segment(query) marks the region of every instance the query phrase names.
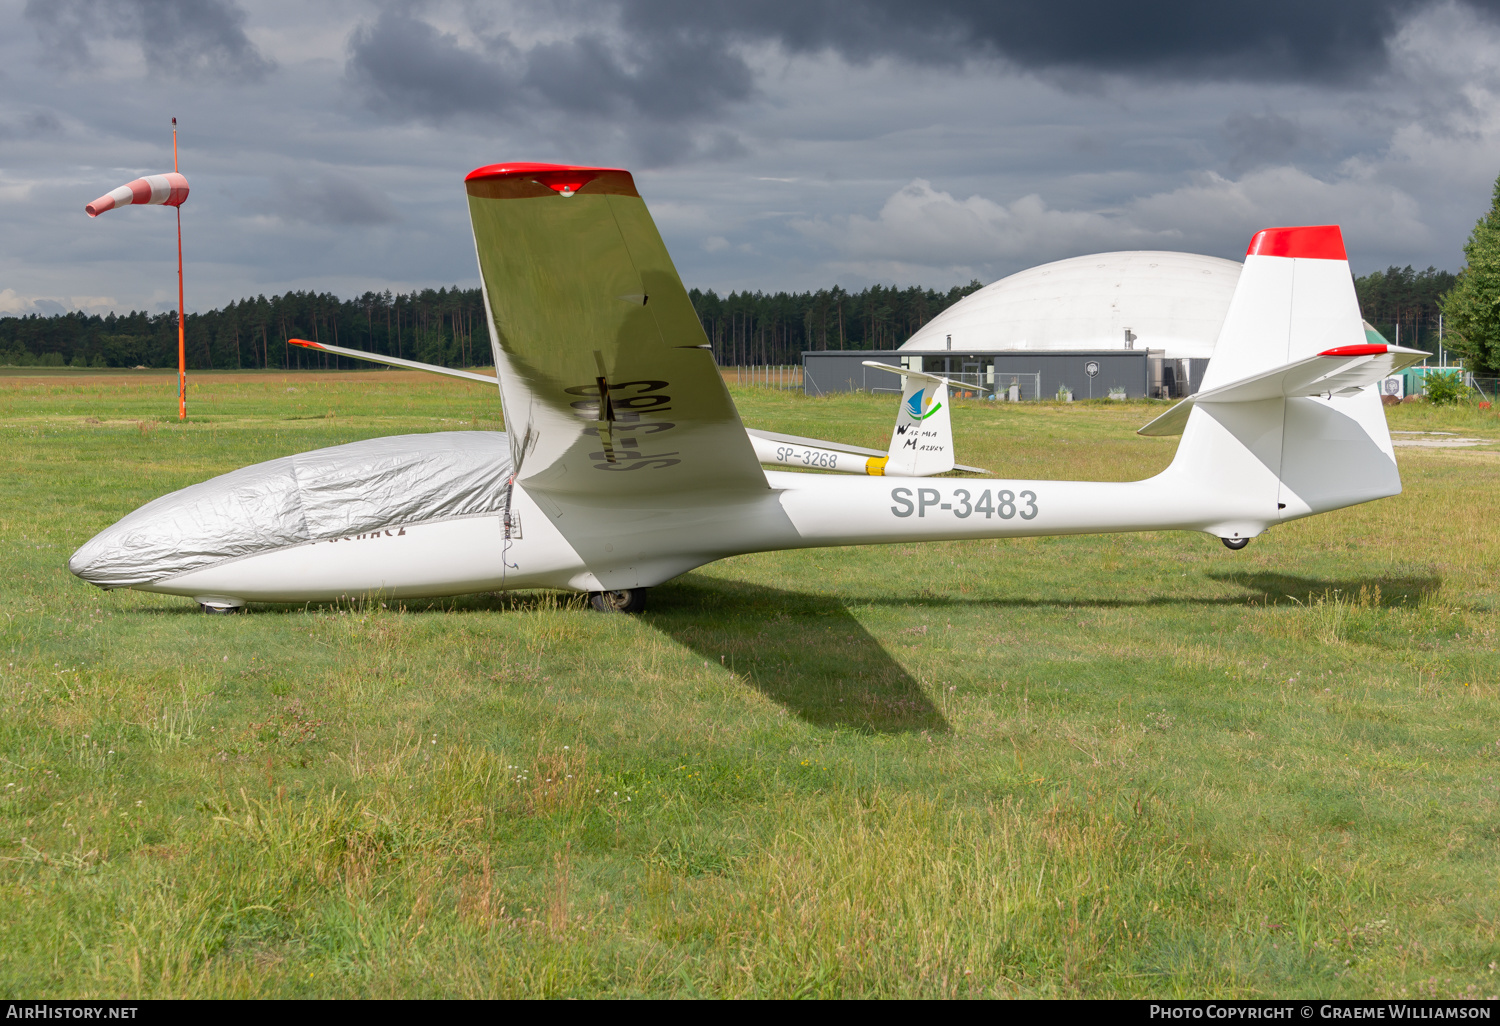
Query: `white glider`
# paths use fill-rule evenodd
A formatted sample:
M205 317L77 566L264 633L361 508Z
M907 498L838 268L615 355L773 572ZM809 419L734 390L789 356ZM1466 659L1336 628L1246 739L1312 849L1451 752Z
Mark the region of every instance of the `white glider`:
M210 610L234 609L249 601L312 601L365 596L424 597L519 588L555 588L589 592L598 609L640 610L647 589L703 564L739 553L820 546L1130 531L1187 530L1210 533L1236 549L1275 524L1399 493L1401 484L1374 382L1425 353L1367 345L1338 227L1270 228L1255 235L1201 392L1147 428L1183 431L1172 465L1149 480L1122 483L950 478L907 481L764 470L707 348L702 327L629 173L611 169L512 163L479 168L465 182L508 432L463 432L367 440L244 468L159 498L97 535L72 556L70 570L96 585L189 596ZM901 409L915 423L894 437L887 463L916 474L953 456L924 449L924 426L946 412L929 383L909 373Z

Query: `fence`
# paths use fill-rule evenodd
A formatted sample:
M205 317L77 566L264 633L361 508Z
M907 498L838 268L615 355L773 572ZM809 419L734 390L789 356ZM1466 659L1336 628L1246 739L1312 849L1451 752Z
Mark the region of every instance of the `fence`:
M996 374L991 394L997 401L1033 401L1043 398L1041 391L1041 380L1042 376L1040 372L1030 373L1002 372Z
M1500 377L1478 377L1469 373L1467 383L1484 401L1494 403L1500 394Z
M937 371L950 381L950 392L957 398L989 397L996 389L987 379L993 379L993 370L987 375L985 366L976 360L961 364L962 369L954 371Z
M752 386L779 389L803 389L802 367L798 365L748 365L750 366L721 367L720 371L726 383L744 386Z

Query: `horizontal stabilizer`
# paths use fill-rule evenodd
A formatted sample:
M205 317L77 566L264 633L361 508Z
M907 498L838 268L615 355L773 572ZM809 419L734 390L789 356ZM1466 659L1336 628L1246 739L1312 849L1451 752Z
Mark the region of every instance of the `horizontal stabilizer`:
M498 381L494 376L471 372L355 350L296 338L287 339L291 345L355 359L408 369L422 371L495 385Z
M886 371L903 377L932 384L939 384L946 385L950 384L949 380L943 377L909 369L867 360L861 362L863 366Z
M1182 401L1138 430L1138 435L1163 436L1181 434L1192 409L1196 404L1253 402L1271 399L1347 395L1373 384L1403 368L1431 357L1424 351L1382 344L1362 344L1337 347L1303 359L1200 392Z

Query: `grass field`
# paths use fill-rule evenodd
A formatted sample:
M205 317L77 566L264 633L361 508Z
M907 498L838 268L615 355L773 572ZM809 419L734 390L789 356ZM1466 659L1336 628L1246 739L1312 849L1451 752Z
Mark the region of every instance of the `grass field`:
M0 378L0 613L0 995L17 996L1360 996L1489 996L1500 992L1499 448L1400 452L1403 496L1278 528L1237 554L1203 535L1153 534L842 549L745 556L706 567L654 590L645 616L600 615L559 594L481 595L405 608L253 606L250 616L204 617L189 600L93 589L67 574L66 557L92 534L156 495L254 461L385 433L499 426L497 400L480 387L400 373L198 375L187 426L175 424L175 375L38 374ZM973 405L954 412L960 459L1006 475L1124 480L1149 475L1169 462L1176 442L1133 435L1156 410L1144 404ZM745 387L734 393L750 425L883 446L895 401L854 395L815 399ZM1493 414L1401 406L1391 426L1500 439Z

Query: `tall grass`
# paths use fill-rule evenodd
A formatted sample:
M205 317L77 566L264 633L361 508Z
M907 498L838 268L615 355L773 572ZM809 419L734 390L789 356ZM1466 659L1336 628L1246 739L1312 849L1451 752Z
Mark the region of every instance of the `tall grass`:
M91 589L65 573L66 555L95 531L157 494L258 459L383 433L499 426L494 399L462 384L378 374L203 376L187 426L168 419L176 382L159 376L0 379L0 559L0 989L8 996L632 996L1490 995L1497 992L1496 777L1500 770L1494 506L1500 459L1492 450L1399 452L1406 491L1397 498L1278 528L1237 554L1199 536L1158 534L769 553L714 564L657 589L644 617L605 616L562 594L479 595L438 602L257 606L245 617L201 617L187 600ZM1131 434L1153 412L1138 404L959 405L953 418L963 460L1008 474L1132 479L1165 466L1174 443ZM803 397L750 387L734 393L751 425L880 446L893 418L888 397ZM1500 438L1500 425L1398 406L1393 424Z

